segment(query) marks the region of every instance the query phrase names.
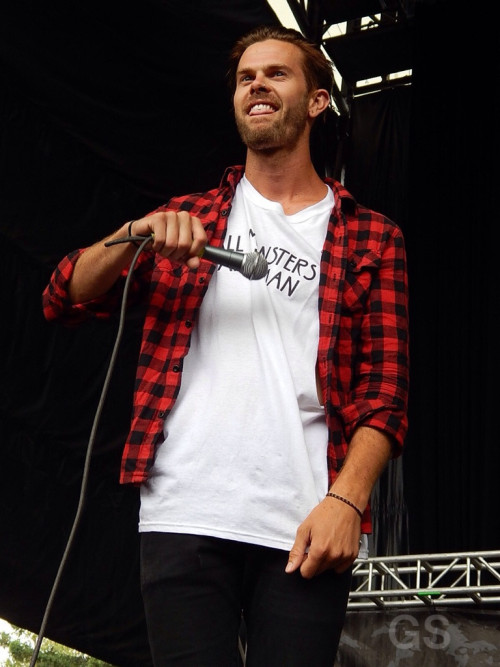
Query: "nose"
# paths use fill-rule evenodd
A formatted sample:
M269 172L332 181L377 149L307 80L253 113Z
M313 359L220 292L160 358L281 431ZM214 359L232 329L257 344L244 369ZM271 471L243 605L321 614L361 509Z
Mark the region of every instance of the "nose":
M269 90L269 87L265 76L263 72L257 72L253 81L252 82L251 88L253 92L259 92Z

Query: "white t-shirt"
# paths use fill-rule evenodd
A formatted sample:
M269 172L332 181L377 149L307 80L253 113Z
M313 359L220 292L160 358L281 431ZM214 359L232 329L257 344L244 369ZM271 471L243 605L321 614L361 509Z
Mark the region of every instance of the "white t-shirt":
M268 259L269 271L265 279L250 281L238 272L220 266L211 280L192 334L190 351L184 361L182 382L177 401L164 426L165 440L159 447L148 481L141 486L140 531L164 531L214 536L289 550L294 541L297 527L327 492L327 430L324 411L318 400L315 371L319 336L318 299L320 258L334 195L325 185L325 199L293 215L285 216L281 204L263 198L244 177L236 189L224 247L243 252L258 250Z

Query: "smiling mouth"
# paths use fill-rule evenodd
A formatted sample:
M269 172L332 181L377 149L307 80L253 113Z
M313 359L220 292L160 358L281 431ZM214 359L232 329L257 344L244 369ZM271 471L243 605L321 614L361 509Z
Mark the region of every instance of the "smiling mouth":
M269 104L265 103L258 103L252 106L251 106L248 112L248 116L266 115L271 114L276 112L276 108Z

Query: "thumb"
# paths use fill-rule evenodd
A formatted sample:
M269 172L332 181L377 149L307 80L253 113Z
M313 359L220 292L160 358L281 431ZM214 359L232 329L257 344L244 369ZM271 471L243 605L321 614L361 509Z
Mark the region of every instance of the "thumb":
M301 567L302 563L306 560L308 555L307 552L308 543L304 540L297 538L294 543L289 553L289 558L285 570L286 573L291 573L295 571Z

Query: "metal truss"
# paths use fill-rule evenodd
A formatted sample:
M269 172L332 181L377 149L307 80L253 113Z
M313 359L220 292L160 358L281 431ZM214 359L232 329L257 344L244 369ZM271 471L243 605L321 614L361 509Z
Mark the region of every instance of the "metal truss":
M387 557L377 557L356 561L354 565L351 592L349 597L348 610L362 609L366 610L434 606L469 605L480 606L500 603L500 551L486 551L482 552L409 555Z
M334 64L342 82L333 81L332 98L339 117L350 117L352 98L400 85L410 85L412 80L411 31L416 0L286 0L300 32L323 48ZM333 27L341 31L335 37L328 36ZM407 73L396 78L392 75L401 71Z

